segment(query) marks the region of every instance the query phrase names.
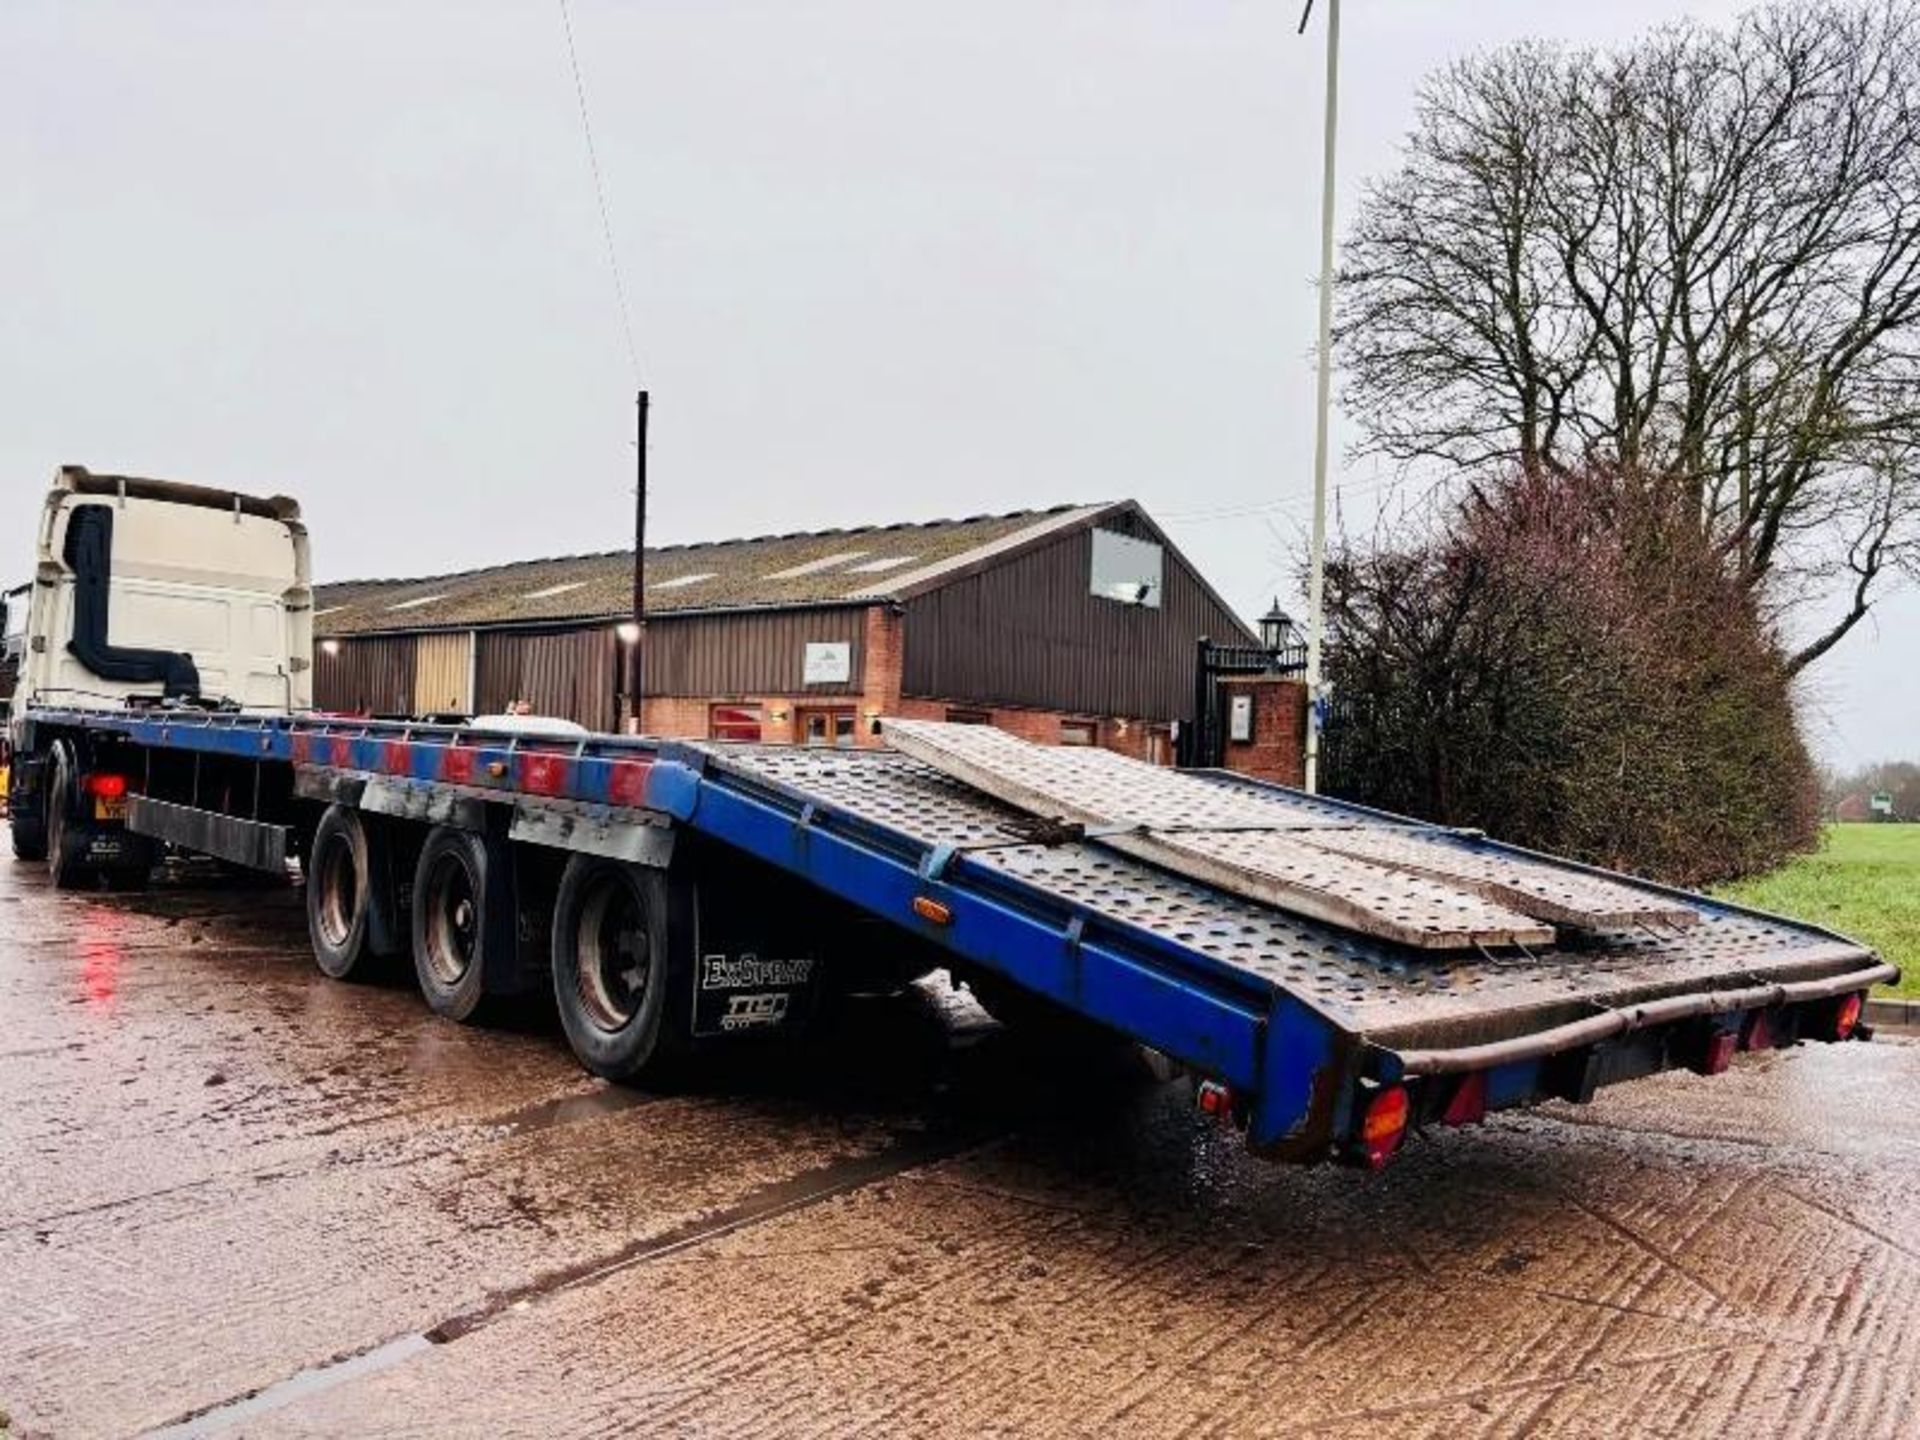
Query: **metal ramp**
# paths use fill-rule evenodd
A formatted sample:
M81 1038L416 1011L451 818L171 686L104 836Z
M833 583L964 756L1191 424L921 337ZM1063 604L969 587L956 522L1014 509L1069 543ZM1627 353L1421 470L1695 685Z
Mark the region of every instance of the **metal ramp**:
M1106 846L1241 897L1380 939L1434 951L1552 944L1556 925L1592 932L1647 926L1673 928L1694 924L1699 913L1684 904L1577 870L1450 842L1414 825L1375 820L1351 809L1292 803L1282 791L1225 786L1096 748L1037 746L989 727L887 720L884 731L893 747L1036 817L1074 824Z

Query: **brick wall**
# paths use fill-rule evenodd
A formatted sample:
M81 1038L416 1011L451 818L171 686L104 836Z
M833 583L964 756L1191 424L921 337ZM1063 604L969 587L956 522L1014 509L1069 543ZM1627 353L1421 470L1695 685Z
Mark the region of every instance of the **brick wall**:
M1297 680L1257 676L1222 680L1222 725L1228 724L1234 695L1251 696L1253 708L1253 725L1251 741L1226 740L1224 758L1226 769L1296 787L1304 784L1304 747L1307 687Z

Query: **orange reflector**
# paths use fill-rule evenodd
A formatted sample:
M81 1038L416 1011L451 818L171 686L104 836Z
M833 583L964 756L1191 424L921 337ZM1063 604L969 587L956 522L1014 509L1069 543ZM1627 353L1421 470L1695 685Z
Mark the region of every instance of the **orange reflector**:
M1409 1099L1404 1087L1392 1086L1377 1093L1368 1106L1362 1123L1361 1138L1366 1163L1372 1168L1379 1168L1385 1164L1403 1138L1409 1115Z
M110 773L93 773L86 778L85 788L97 798L105 800L116 800L126 795L128 786L126 776Z
M944 925L950 923L952 917L950 908L944 904L927 896L916 896L912 903L913 911L921 918L935 924Z
M1834 1035L1837 1040L1845 1040L1851 1037L1858 1025L1864 1008L1864 993L1854 992L1844 997L1839 1004L1834 1021Z

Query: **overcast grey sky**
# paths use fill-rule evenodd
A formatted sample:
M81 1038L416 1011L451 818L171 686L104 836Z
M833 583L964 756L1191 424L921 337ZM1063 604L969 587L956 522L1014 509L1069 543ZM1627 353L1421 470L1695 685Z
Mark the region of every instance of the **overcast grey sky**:
M1123 495L1140 499L1245 614L1292 590L1310 488L1321 31L1295 36L1300 0L683 2L575 0L573 16L645 382L655 394L653 539L671 541L969 513ZM308 509L322 578L422 572L621 545L629 536L632 390L555 0L510 4L83 4L11 0L0 12L0 427L7 507L0 571L22 568L34 496L58 461L296 494ZM1346 0L1342 197L1391 164L1422 74L1454 55L1527 34L1603 42L1685 14L1721 20L1734 4L1647 0L1576 6L1509 0ZM1821 667L1807 693L1811 737L1836 762L1920 752L1920 599L1907 593ZM1370 514L1386 476L1364 461L1339 467L1346 507Z

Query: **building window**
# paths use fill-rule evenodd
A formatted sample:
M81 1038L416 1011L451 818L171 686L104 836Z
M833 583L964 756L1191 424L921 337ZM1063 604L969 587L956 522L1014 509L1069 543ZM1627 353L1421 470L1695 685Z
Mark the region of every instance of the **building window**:
M709 737L718 740L759 742L762 738L762 710L758 704L714 704L709 707Z
M1091 594L1131 606L1158 609L1162 604L1164 559L1162 547L1156 543L1115 532L1096 528L1091 531Z
M986 710L954 707L948 707L944 717L947 723L962 724L990 725L992 721L992 713Z
M798 730L802 743L811 747L851 748L855 745L856 727L856 712L852 709L810 709L800 710Z
M1092 746L1097 744L1097 723L1089 721L1062 721L1060 727L1060 743L1064 745Z

